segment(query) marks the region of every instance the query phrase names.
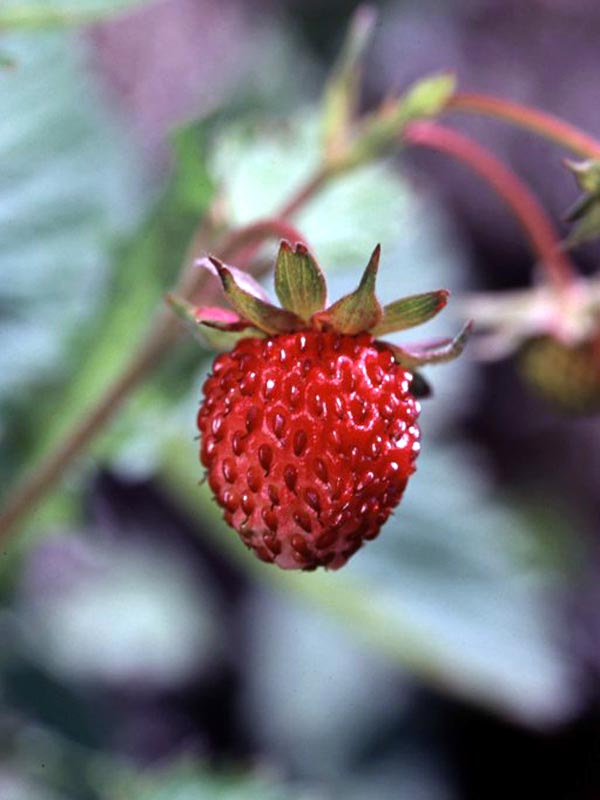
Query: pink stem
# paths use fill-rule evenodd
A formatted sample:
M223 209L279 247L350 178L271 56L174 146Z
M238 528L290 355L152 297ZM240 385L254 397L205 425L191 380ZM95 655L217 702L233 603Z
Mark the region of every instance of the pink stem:
M511 209L520 223L534 251L557 289L563 290L572 284L575 274L574 266L561 247L560 241L549 218L533 193L514 173L486 149L466 136L432 122L415 122L408 126L402 136L403 142L443 152L466 164L481 177L486 180Z
M298 228L279 216L258 221L238 230L231 232L217 248L217 254L226 260L236 257L236 265L240 267L247 267L254 257L257 251L267 238L285 239L292 244L298 243L306 243L305 238Z
M503 120L540 135L558 144L578 156L585 158L600 159L600 141L561 119L545 112L519 103L483 94L467 93L456 93L447 104L446 110L456 110L484 115Z

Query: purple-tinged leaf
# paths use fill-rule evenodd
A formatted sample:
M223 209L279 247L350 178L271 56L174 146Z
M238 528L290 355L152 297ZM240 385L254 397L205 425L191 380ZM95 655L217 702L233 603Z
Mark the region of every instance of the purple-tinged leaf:
M373 335L377 337L420 325L436 316L446 305L449 293L446 289L434 291L402 298L384 307L382 320L372 331Z
M166 297L167 302L180 319L184 321L188 327L195 331L200 325L207 325L214 328L227 331L239 331L252 326L232 310L219 307L196 307L187 301L169 293Z
M269 303L269 297L267 293L254 277L247 272L231 265L224 265L231 273L234 277L238 286L242 288L247 292L264 301ZM205 269L218 278L219 274L214 262L214 257L209 256L195 261L196 266Z
M306 325L301 318L292 312L278 308L248 292L238 284L231 270L214 257L209 257L217 271L222 282L223 288L228 300L241 317L260 330L270 334L278 334L303 329Z
M183 299L170 294L166 296L166 300L172 309L196 338L204 345L217 350L227 350L234 346L240 339L255 336L263 336L262 332L252 327L249 322L243 319L233 311L216 307L198 308Z
M324 276L320 268L304 244L298 243L293 251L290 244L284 240L280 246L275 266L275 290L283 308L296 314L308 323L313 314L322 310L326 303L326 284Z
M380 256L380 245L377 245L366 268L358 287L354 292L343 297L327 309L314 315L313 319L320 327L332 329L343 334L352 335L371 330L381 321L383 310L375 295L375 285Z
M251 323L241 317L235 312L231 310L218 307L202 307L195 310L195 316L198 322L206 326L225 331L241 331L251 327Z

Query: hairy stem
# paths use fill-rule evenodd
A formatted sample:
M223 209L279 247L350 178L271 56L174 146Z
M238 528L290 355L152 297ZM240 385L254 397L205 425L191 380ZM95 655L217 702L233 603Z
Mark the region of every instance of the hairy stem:
M519 103L483 94L467 93L457 93L450 100L446 107L449 112L455 110L488 116L505 121L539 135L563 147L579 157L585 158L600 159L600 141L561 119L545 112Z
M561 247L560 241L549 218L533 193L516 175L486 149L469 138L455 131L431 122L416 122L408 126L402 135L402 143L429 148L449 155L467 165L491 185L495 191L513 211L530 243L533 250L554 286L560 291L567 289L572 283L576 273L571 261Z

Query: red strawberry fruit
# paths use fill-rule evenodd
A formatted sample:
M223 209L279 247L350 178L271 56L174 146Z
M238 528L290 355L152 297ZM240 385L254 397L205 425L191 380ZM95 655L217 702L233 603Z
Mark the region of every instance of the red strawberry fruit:
M423 364L449 360L461 353L469 328L453 340L411 351L377 340L379 335L414 326L434 316L446 303L448 293L442 290L405 298L382 308L373 292L380 255L376 247L357 290L326 308L326 287L322 272L304 245L282 243L275 266L275 287L283 308L275 307L262 298L260 288L253 289L246 276L214 259L210 260L236 313L219 309L195 309L171 297L171 305L191 323L235 334L240 338L231 351L218 356L204 385L204 401L197 416L201 439L201 457L211 489L228 523L261 560L289 569L339 568L368 540L374 539L402 496L420 448L417 421L420 408L416 395L423 393L424 379L414 371Z

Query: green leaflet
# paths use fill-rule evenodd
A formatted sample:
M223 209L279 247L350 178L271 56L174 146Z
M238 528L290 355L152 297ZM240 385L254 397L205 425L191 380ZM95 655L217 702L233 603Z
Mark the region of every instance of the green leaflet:
M409 296L396 301L384 307L382 320L372 331L373 335L377 337L387 334L403 330L420 325L437 315L446 305L449 294L448 290L438 290L431 292Z
M66 27L92 23L112 15L120 14L149 2L149 0L45 0L45 2L26 2L22 0L3 2L0 11L0 29L14 29L33 30Z
M326 283L323 273L314 259L303 244L297 243L294 251L288 242L282 240L275 265L275 290L283 308L296 314L307 323L313 314L322 310L326 302Z

